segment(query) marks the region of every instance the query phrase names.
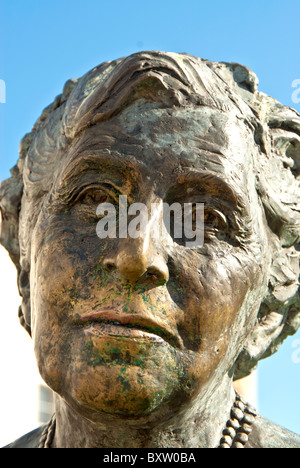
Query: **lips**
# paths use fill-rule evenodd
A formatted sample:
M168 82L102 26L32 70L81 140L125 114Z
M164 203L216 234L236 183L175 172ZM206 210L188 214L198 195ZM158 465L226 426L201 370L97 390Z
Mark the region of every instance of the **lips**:
M143 314L135 313L127 314L122 311L122 308L114 307L110 308L105 308L84 314L79 318L79 324L83 326L89 325L96 323L112 325L115 327L125 327L129 329L138 330L158 336L171 345L171 346L183 349L182 340L178 334L172 330L165 324L159 321L155 321L151 318Z

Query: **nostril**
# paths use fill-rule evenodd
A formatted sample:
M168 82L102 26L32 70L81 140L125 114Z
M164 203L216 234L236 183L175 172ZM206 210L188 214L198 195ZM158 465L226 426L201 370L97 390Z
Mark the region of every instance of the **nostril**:
M106 270L109 271L109 272L114 270L115 269L116 269L115 263L111 260L104 260L103 265Z
M155 273L151 272L147 272L146 275L146 276L152 280L157 280L159 279L159 275L158 275Z
M165 279L163 272L162 272L158 269L154 267L148 267L146 275L148 279L155 282L166 281L167 279L166 277Z

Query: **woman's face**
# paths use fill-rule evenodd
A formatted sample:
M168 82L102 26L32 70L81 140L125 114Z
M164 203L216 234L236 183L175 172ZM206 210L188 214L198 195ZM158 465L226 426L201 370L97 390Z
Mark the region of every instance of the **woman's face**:
M113 119L87 129L74 141L65 156L59 176L44 203L32 235L31 278L32 333L39 369L46 383L72 406L94 419L103 414L153 418L166 418L201 399L231 368L253 326L260 301L266 286L266 241L262 213L257 197L252 162L256 149L250 129L233 115L204 107L185 109L158 109L152 104L138 101ZM147 229L137 238L99 238L95 230L99 219L96 215L97 206L104 201L114 204L118 215L119 195L126 195L129 203L156 204L155 223L162 224L161 203L204 203L204 245L196 249L187 248L183 239L174 238L162 228L158 238L151 238Z

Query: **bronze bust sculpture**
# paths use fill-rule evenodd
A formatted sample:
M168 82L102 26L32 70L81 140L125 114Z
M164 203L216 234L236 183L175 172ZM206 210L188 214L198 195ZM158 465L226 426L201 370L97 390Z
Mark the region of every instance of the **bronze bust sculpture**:
M261 359L275 352L286 336L295 333L300 323L299 277L299 221L300 115L257 90L257 78L251 70L238 64L215 63L185 54L141 52L125 58L102 64L79 79L67 81L62 93L44 112L20 146L20 158L11 175L0 187L0 204L2 216L1 241L17 267L19 288L22 299L19 314L21 322L32 337L40 375L55 393L55 415L48 424L12 443L8 447L52 447L147 448L162 447L239 448L300 447L300 437L263 418L233 391L233 381L250 373ZM97 234L97 205L108 202L117 207L119 198L126 195L128 203L157 204L155 221L150 217L148 223L163 225L162 203L200 203L204 205L204 243L196 248L186 248L185 243L170 232L151 238L147 226L137 237L123 236L100 238Z

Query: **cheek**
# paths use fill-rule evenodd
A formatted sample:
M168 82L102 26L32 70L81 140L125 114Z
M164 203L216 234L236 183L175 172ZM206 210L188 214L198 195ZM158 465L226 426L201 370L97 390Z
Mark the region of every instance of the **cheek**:
M32 334L37 360L40 368L46 366L54 371L56 367L54 361L59 359L58 346L61 331L72 315L74 307L79 297L79 289L82 294L88 294L87 288L87 271L92 260L87 254L84 242L80 242L79 237L71 224L60 220L55 222L39 221L34 231L32 239L30 280L31 288L31 312ZM85 287L79 288L79 283Z
M72 311L72 298L68 292L71 289L72 279L76 271L67 255L63 255L62 245L54 243L44 244L37 254L31 268L31 309L32 335L37 362L39 369L41 375L49 386L56 391L60 382L61 368L60 362L62 355L59 349L60 336L63 325Z
M188 348L195 351L204 350L211 353L220 355L225 353L230 343L234 344L237 339L237 330L245 330L245 326L252 315L252 309L257 306L257 301L253 292L258 271L257 265L246 256L241 255L231 255L226 258L217 258L204 262L198 262L198 267L188 268L188 264L182 269L185 273L190 271L190 275L185 276L184 300L183 307L185 312L181 327L182 332L185 337L185 343Z
M54 219L50 218L40 222L35 231L31 259L31 278L32 290L35 295L32 299L34 312L32 317L33 321L41 312L45 313L45 309L51 309L51 316L48 317L49 321L55 320L55 317L62 320L73 310L76 303L83 298L89 298L93 287L94 280L98 273L100 263L103 257L103 252L107 252L111 246L97 237L94 225L90 226L71 216L61 216Z

